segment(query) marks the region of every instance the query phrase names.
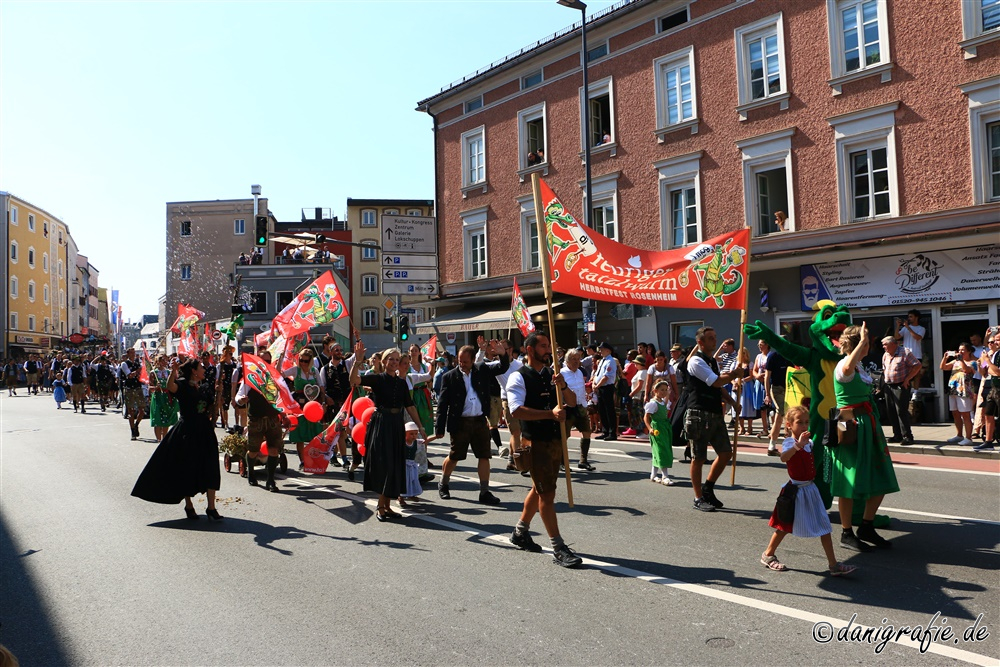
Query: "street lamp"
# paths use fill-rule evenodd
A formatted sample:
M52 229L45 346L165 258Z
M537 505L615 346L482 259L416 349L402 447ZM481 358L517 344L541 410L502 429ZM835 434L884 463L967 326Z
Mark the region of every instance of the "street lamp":
M583 112L583 133L585 176L585 194L586 198L585 221L587 227L593 229L592 222L592 189L591 166L591 148L589 96L588 59L586 36L586 4L578 0L557 0L557 4L573 9L581 10L581 31L582 45L581 58L583 77L583 95L584 99Z

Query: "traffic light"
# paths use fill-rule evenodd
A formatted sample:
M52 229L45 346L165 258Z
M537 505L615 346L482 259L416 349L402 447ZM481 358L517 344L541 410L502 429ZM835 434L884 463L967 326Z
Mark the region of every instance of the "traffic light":
M399 318L399 340L403 342L407 341L409 337L409 319L407 315L401 315Z
M394 332L393 319L392 317L385 317L384 320L384 325L383 329L386 331L391 333Z
M325 235L321 234L317 234L315 237L315 243L319 245L325 244L326 240L326 239Z
M257 216L255 220L255 247L264 248L267 246L268 238L268 221L267 216Z

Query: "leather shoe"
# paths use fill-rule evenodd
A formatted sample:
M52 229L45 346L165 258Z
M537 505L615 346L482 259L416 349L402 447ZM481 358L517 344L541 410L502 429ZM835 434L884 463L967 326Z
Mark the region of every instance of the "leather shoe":
M439 493L440 498L445 499L451 499L449 488L447 484L439 484L438 495Z
M497 505L501 503L500 499L493 494L489 491L482 491L479 495L479 502L483 504L492 505Z
M902 446L911 446L914 444L914 440L910 437L903 437L900 442L901 447Z

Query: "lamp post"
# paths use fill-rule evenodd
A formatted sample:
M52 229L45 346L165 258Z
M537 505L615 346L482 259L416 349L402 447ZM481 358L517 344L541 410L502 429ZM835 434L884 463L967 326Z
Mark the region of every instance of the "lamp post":
M585 179L585 194L586 198L585 221L587 227L593 229L592 220L592 206L591 149L589 99L588 59L586 36L586 4L579 0L557 0L557 4L573 9L581 10L581 37L582 41L581 59L583 78L583 132Z

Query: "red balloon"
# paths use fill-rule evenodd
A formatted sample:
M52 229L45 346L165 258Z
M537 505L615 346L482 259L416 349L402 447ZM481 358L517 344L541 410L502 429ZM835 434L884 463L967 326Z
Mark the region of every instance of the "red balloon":
M363 442L359 444L358 443L357 449L360 456L364 456L366 452L366 448Z
M263 442L260 447L260 454L263 456L268 456L269 454L266 442Z
M357 421L362 421L364 412L370 407L374 407L374 403L369 397L362 397L357 399L356 399L352 405L352 414Z
M324 413L324 409L320 403L316 401L309 401L304 406L303 411L305 418L311 422L317 422L321 421Z
M286 417L290 424L290 430L294 430L298 425L298 416L293 414L288 414Z
M367 425L370 421L372 416L375 412L375 407L371 407L366 409L362 415L361 423Z
M358 422L353 428L351 434L352 440L360 446L364 443L365 439L366 431L366 424Z

